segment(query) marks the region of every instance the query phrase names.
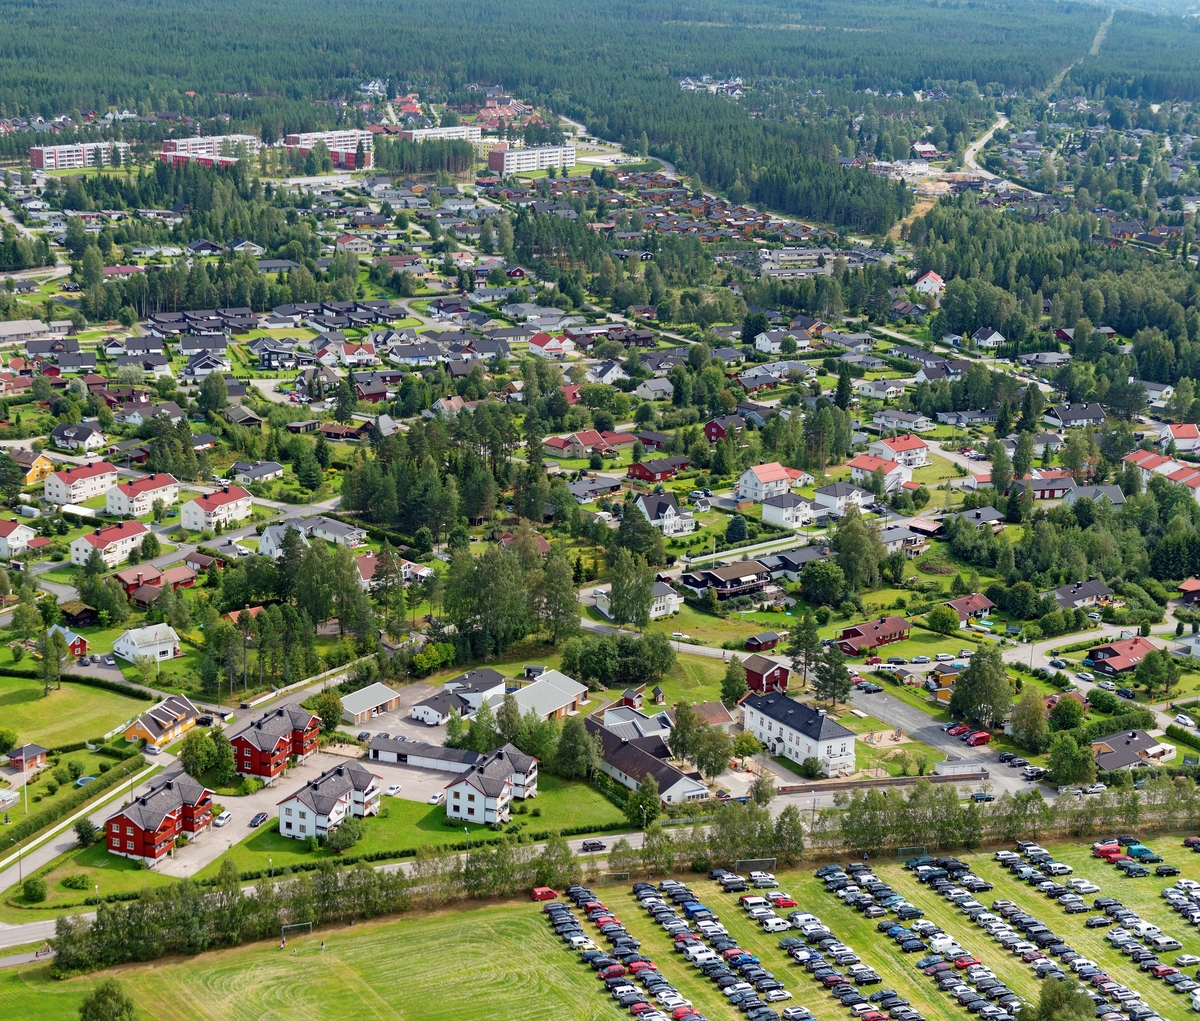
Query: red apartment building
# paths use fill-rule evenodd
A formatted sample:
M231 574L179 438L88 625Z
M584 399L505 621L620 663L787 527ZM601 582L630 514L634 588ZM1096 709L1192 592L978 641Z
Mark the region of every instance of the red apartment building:
M231 738L237 772L243 776L254 776L270 781L281 773L292 755L301 761L317 750L320 725L320 718L292 702L266 713Z
M654 483L672 479L677 471L685 470L690 464L689 458L681 456L677 456L655 460L639 462L630 465L627 470L627 477L647 482Z
M171 850L177 837L184 834L193 837L212 823L212 792L182 772L154 784L146 793L110 817L105 824L106 846L111 854L143 860L148 866L158 862Z

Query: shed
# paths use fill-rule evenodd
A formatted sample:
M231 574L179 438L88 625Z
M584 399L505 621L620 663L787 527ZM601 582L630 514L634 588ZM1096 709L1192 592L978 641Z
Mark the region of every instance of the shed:
M400 704L400 695L382 683L376 682L367 687L351 693L341 698L343 720L348 723L359 724L367 722L376 716L397 710Z

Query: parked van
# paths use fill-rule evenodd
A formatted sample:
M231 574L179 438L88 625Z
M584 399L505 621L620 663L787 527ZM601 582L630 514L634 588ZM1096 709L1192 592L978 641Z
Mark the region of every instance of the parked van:
M954 657L950 654L945 652L936 654L936 661L940 663L945 662L950 662Z
M1171 937L1163 935L1159 935L1149 939L1149 948L1156 952L1163 952L1180 950L1182 946L1179 941Z
M750 894L746 894L739 897L739 904L744 910L749 911L758 907L770 907L769 902L764 898L760 896Z
M791 924L785 919L777 917L763 919L761 923L765 932L770 933L775 933L787 930L791 928Z

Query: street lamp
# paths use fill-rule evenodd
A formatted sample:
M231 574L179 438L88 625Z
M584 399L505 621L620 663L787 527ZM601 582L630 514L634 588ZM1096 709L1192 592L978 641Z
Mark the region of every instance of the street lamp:
M464 825L464 832L466 839L466 855L469 859L469 828Z
M273 858L269 856L269 878L273 878Z

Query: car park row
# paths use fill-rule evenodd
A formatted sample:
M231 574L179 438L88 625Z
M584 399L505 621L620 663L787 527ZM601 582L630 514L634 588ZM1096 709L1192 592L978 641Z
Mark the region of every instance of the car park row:
M1113 930L1105 936L1113 947L1119 948L1150 977L1165 980L1174 991L1183 994L1200 988L1176 967L1159 961L1157 953L1181 949L1179 941L1161 935L1159 927L1140 919L1138 915L1115 898L1102 896L1094 899L1090 909L1082 895L1101 892L1098 885L1079 876L1059 885L1052 877L1065 875L1062 863L1056 863L1050 853L1032 841L1020 841L1016 851L996 851L993 859L1008 868L1012 873L1061 905L1068 914L1103 911L1085 920L1086 928L1104 928L1116 922L1128 927ZM995 914L981 915L976 919L992 936L1032 965L1039 978L1067 979L1066 966L1094 1002L1096 1017L1102 1021L1162 1021L1157 1011L1144 1001L1141 994L1109 976L1102 966L1073 948L1035 916L1027 913L1009 899L992 902ZM1115 841L1103 841L1092 846L1097 857L1106 857L1101 851L1118 846ZM1182 879L1183 886L1174 888L1183 898L1195 883ZM1176 962L1200 964L1200 959L1181 957ZM1122 838L1132 847L1140 847L1133 838ZM1152 946L1143 945L1138 939L1147 939Z

